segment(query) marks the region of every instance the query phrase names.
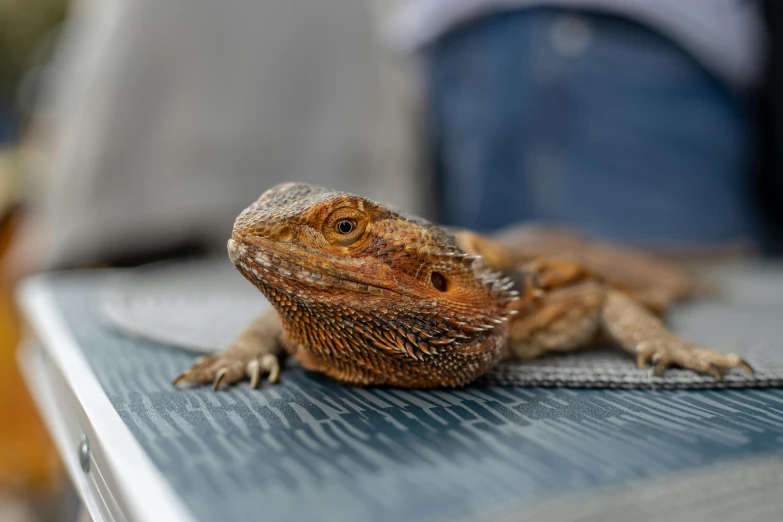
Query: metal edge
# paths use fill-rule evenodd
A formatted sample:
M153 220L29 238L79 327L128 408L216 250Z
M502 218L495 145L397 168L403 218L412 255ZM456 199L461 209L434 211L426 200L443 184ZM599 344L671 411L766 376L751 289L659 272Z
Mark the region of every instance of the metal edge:
M73 437L66 418L58 411L55 388L47 377L41 344L28 341L20 345L17 352L17 361L32 397L38 408L39 414L44 421L68 473L71 478L72 485L82 501L84 507L90 515L90 519L96 521L106 521L115 519L108 516L92 492L90 477L81 470L76 451L77 447L74 443Z
M104 452L105 461L102 468L114 478L116 489L114 495L123 512L132 520L147 521L195 521L194 517L171 488L169 484L141 447L112 405L72 336L45 284L51 276L46 273L25 279L17 288L17 300L28 322L48 355L70 387L84 411L89 426L99 444L103 447L108 440L113 446L121 446L122 451ZM77 462L67 463L74 448L59 448L73 478L82 474ZM53 419L60 415L55 412L46 411L53 406L40 405L47 414L54 414ZM64 427L54 426L53 435L62 434ZM76 465L77 474L72 472L71 465ZM85 482L80 486L87 487L86 478L82 477Z

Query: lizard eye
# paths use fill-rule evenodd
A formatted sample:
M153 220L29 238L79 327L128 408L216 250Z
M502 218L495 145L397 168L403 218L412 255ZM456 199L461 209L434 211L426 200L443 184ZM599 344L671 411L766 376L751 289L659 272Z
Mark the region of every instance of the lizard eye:
M356 228L356 221L349 219L343 219L338 221L335 225L335 231L339 233L344 235L349 234Z
M369 217L362 211L358 209L350 207L342 207L337 209L324 221L323 225L322 232L327 241L332 244L346 247L355 243L367 235L369 221Z

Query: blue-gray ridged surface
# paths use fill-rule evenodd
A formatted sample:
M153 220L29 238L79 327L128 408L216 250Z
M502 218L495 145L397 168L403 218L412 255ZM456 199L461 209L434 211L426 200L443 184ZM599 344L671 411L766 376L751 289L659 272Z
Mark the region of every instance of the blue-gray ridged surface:
M281 384L253 391L244 384L215 394L210 388L174 389L169 381L192 362L193 354L117 334L102 323L93 306L103 277L72 276L49 280L54 299L114 407L154 462L197 517L204 521L233 519L375 521L451 520L503 512L512 506L522 514L542 502L650 476L767 455L783 455L783 389L675 391L498 387L478 386L456 391L410 391L349 388L295 367L284 373Z

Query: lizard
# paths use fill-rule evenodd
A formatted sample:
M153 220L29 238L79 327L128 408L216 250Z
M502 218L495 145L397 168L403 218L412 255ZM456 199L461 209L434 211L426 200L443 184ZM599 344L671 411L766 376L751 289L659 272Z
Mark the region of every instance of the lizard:
M173 383L212 384L214 389L248 379L254 389L263 381L278 382L284 357L291 356L303 367L350 385L427 389L466 386L504 360L528 360L546 354L585 349L608 341L636 357L639 369L651 365L656 376L672 365L721 378L725 370L737 367L753 373L752 367L738 356L696 346L667 330L662 316L673 303L688 298L695 288L686 272L674 264L631 249L588 240L563 231L522 228L493 238L467 230L447 229L359 196L298 183L284 183L266 191L237 217L227 246L229 258L242 275L265 295L273 307L251 323L223 352L201 357Z

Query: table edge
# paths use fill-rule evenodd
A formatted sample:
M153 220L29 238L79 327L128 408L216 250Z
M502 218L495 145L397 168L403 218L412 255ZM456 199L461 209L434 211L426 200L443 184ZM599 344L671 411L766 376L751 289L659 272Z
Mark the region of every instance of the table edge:
M53 274L39 274L23 280L17 288L16 299L26 320L42 347L73 392L83 411L89 429L98 443L103 444L110 439L114 445L120 445L124 451L107 453L102 465L112 476L114 485L119 490L114 494L123 512L133 520L148 521L191 521L196 520L142 448L112 405L76 342L58 309L48 284ZM52 430L52 437L58 437L57 433Z

